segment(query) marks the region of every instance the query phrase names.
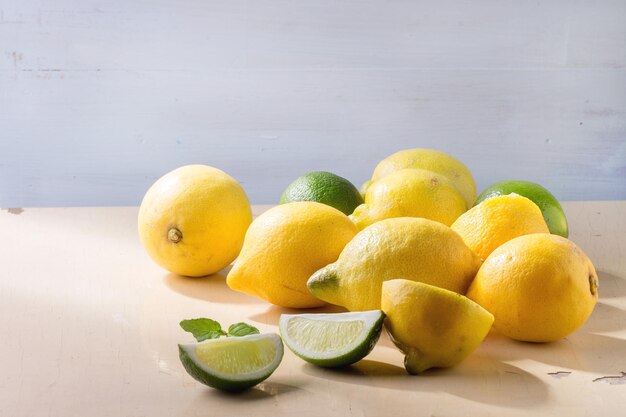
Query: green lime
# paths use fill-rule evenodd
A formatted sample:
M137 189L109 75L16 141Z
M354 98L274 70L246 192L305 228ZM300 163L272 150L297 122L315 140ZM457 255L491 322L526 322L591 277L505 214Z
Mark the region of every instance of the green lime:
M359 191L351 182L344 178L329 172L320 171L316 172L311 172L299 177L288 186L283 193L280 199L280 204L298 201L312 201L322 203L338 209L347 215L351 214L357 206L363 203L363 199Z
M352 364L360 360L370 353L380 336L385 315L381 310L325 314L282 314L279 323L279 329L285 343L292 352L304 360L313 364L324 367L338 367Z
M211 387L226 391L236 392L244 390L255 385L269 377L279 365L283 356L283 345L280 337L276 334L254 334L248 336L213 339L198 343L179 345L179 353L180 359L187 372L196 380Z
M486 188L478 197L474 205L476 205L485 200L492 197L514 193L521 195L533 201L540 209L548 227L551 233L567 238L568 236L568 223L564 212L559 202L547 189L536 183L528 181L515 180L497 182Z

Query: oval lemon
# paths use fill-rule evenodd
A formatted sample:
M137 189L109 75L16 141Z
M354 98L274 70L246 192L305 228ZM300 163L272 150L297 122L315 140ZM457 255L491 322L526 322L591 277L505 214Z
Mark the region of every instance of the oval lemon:
M235 290L259 297L271 303L285 307L302 308L316 307L325 304L307 290L306 283L309 276L319 269L336 260L344 247L356 234L356 227L345 214L334 208L318 202L291 202L274 207L255 219L246 235L241 253L227 277L227 285Z
M471 171L461 162L447 153L438 150L417 148L418 149L408 149L396 152L379 162L375 169L371 179L372 183L398 170L409 168L416 168L428 170L448 177L454 184L463 197L466 203L466 209L472 207L476 196L476 185Z
M400 277L437 286L459 293L464 294L480 266L480 260L464 243L459 235L441 223L421 218L402 217L382 220L362 230L346 245L337 261L315 272L307 282L309 290L319 298L330 303L343 306L352 311L374 310L380 308L382 282Z
M517 340L535 342L547 342L557 340L573 332L585 322L593 310L598 298L598 277L593 265L585 253L572 242L560 236L542 233L521 236L507 242L492 252L482 265L468 291L467 296L492 313L495 317L494 328L500 333Z
M187 165L174 170L163 176L152 185L145 195L140 207L138 219L138 228L141 241L148 253L159 265L173 273L190 276L202 276L214 273L224 268L235 259L241 249L246 231L252 220L251 206L243 189L235 179L219 169L203 165Z
M518 236L535 233L550 233L538 206L528 198L515 194L508 194L491 198L482 202L461 215L450 227L461 236L466 244L483 260L494 250L504 243Z
M422 169L404 169L392 173L372 184L367 190L364 203L358 206L350 217L360 230L382 219L400 217L418 217L433 220L449 226L466 210L466 204L462 196L446 176Z

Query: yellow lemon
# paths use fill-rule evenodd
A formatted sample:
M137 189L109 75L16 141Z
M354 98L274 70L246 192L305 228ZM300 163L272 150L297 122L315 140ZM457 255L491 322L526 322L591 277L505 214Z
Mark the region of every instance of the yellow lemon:
M274 304L286 307L303 308L316 307L324 304L307 290L306 283L311 274L326 265L335 261L346 244L353 238L357 231L355 225L341 211L321 203L313 202L291 202L274 207L255 219L247 232L241 253L227 277L227 284L232 289L260 297Z
M368 187L365 197L365 202L356 208L350 218L354 221L358 228L362 229L377 221L388 218L401 217L421 217L440 222L449 226L466 210L465 200L447 177L430 171L419 169L405 169L391 173Z
M585 322L591 313L598 298L598 278L594 267L586 254L572 242L560 236L548 234L530 234L513 239L497 248L485 261L468 291L468 296L489 311L495 316L494 328L500 333L517 340L535 342L555 341L573 332Z
M382 220L362 230L346 245L337 261L323 268L312 275L307 284L310 291L322 300L345 307L352 311L380 309L381 282L400 277L437 286L460 293L465 292L480 266L480 260L463 242L459 236L448 227L440 223L426 219L405 217Z
M538 206L528 198L515 194L509 194L491 198L482 202L463 214L450 227L459 234L470 248L483 260L494 250L504 243L518 236L535 233L549 233L548 227Z
M360 185L359 192L364 200L365 196L367 190L371 184L372 182L371 180L367 180L361 186Z
M375 169L371 180L374 182L398 170L409 168L416 168L428 170L448 177L454 184L463 197L466 203L466 208L472 207L476 197L476 187L474 179L470 171L463 163L446 153L431 149L421 149L408 149L397 152L391 155L379 162Z
M529 181L519 180L498 181L487 188L477 197L475 204L476 205L487 199L500 195L515 193L531 199L540 209L548 227L551 233L559 235L567 238L569 232L567 219L565 213L558 200L547 189L540 185Z
M473 352L487 335L494 321L493 315L471 300L454 292L433 286L403 279L394 279L383 283L382 290L381 307L386 315L385 327L394 343L405 355L405 367L409 373L416 374L433 367L448 367L456 365Z
M177 274L192 276L203 276L217 272L233 261L240 251L246 231L252 220L251 206L243 189L231 176L216 168L202 165L187 165L174 170L163 176L152 185L144 197L139 211L138 224L140 238L149 255L162 267Z

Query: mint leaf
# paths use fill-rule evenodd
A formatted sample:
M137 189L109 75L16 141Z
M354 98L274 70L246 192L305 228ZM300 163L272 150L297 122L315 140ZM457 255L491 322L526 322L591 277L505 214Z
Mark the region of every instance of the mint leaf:
M191 333L196 339L199 342L209 339L215 339L227 334L222 329L220 324L216 321L205 318L198 318L196 319L190 319L181 321L180 326L186 331Z
M229 326L228 333L229 336L233 336L238 337L253 334L258 334L260 333L257 328L242 322L236 323Z

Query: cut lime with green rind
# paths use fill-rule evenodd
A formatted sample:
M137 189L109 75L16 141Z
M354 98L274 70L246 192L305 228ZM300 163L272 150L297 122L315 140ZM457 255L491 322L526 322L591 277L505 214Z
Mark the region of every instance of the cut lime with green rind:
M308 362L321 367L337 367L346 366L357 362L366 356L371 352L379 338L382 330L385 315L380 309L371 311L322 314L282 314L279 323L279 329L285 343L294 354Z
M213 339L198 343L179 345L179 357L186 371L196 380L206 385L223 391L238 392L249 388L261 382L267 378L276 370L282 359L284 351L282 340L277 334L255 334L247 336Z
M533 201L540 209L550 232L551 233L567 238L568 236L568 223L564 212L558 200L544 187L534 182L519 180L510 180L497 182L486 188L478 197L474 205L476 205L485 200L492 197L514 193L525 197Z
M332 173L323 171L311 172L299 177L290 184L284 191L280 199L280 204L298 201L312 201L322 203L338 209L347 215L351 215L356 207L363 203L363 199L359 191L351 182L344 178Z

